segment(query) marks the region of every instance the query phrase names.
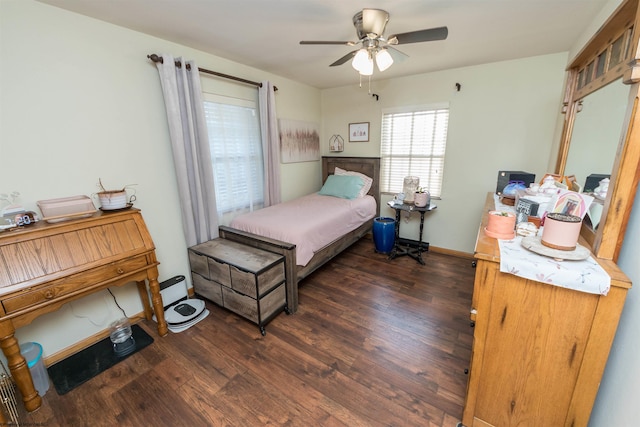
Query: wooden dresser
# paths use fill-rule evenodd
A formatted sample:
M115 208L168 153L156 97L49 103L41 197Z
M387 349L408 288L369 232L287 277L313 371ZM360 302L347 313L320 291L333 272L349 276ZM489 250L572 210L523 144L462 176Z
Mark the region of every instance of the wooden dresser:
M489 193L477 241L475 257L477 261L472 306L471 319L475 324L474 337L468 387L462 422L466 427L491 426L555 426L578 427L587 425L627 293L632 284L612 261L596 259L611 277L611 288L607 296L585 293L525 279L514 275L500 272L499 246L497 240L487 237L483 231L487 221L487 212L494 209L493 195Z
M52 224L41 221L29 227L0 233L0 345L22 396L27 412L40 408L41 400L34 387L30 372L20 352L18 343L14 335L15 329L30 323L40 315L56 310L64 304L94 292L113 286L120 286L130 282L137 282L146 318L152 319L152 311L146 289L146 280L149 284L153 306L158 322L158 332L162 337L168 333L159 286L155 247L139 210L130 210L105 213L99 211L91 217Z
M189 248L189 256L195 292L225 308L244 317L258 325L262 334L266 334L264 325L286 308L286 289L284 256L221 238L217 238Z

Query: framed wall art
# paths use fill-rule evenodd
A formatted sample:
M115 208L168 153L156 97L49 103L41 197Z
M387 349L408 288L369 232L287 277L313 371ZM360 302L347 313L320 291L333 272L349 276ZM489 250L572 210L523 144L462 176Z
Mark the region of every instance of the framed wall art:
M308 122L284 119L279 119L280 148L281 152L281 163L294 163L320 160L320 150L319 127L317 123Z
M369 142L369 122L362 122L360 123L349 123L349 142Z

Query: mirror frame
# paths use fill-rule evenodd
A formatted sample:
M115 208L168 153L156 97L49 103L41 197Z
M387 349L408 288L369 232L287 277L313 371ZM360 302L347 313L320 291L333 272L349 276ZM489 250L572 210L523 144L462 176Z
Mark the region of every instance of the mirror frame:
M563 105L564 121L555 173L564 175L574 123L582 100L585 96L621 78L623 84L629 85L629 94L625 117L621 131L601 221L597 231L583 224L581 233L596 257L616 261L619 255L640 177L640 115L636 114L640 93L640 64L639 35L635 29L640 29L638 9L639 0L625 0L615 11L572 61L568 68ZM619 62L611 65L611 53L614 49L613 45L620 37L624 38L621 56Z

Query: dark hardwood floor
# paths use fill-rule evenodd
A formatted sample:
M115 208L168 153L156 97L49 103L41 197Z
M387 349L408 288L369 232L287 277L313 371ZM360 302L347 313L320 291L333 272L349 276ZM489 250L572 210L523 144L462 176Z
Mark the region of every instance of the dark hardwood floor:
M65 395L59 397L52 385L43 399L42 408L21 418L21 425L62 426L379 426L455 426L461 418L467 379L464 372L470 360L472 333L469 323L474 271L470 260L430 252L425 254L426 267L405 256L389 262L385 255L375 253L371 239L366 237L306 279L300 290L300 310L294 315L281 314L267 325L265 338L261 335L257 326L208 302L211 313L206 319L184 332L159 338L153 321L139 324L156 339L153 344Z

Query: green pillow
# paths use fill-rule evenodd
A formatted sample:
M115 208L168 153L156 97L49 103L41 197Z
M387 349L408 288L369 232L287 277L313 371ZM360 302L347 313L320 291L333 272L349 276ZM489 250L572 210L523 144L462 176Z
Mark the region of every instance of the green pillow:
M364 183L361 177L357 176L341 175L329 175L319 194L337 197L347 199L353 199L357 198L361 188L363 187Z

